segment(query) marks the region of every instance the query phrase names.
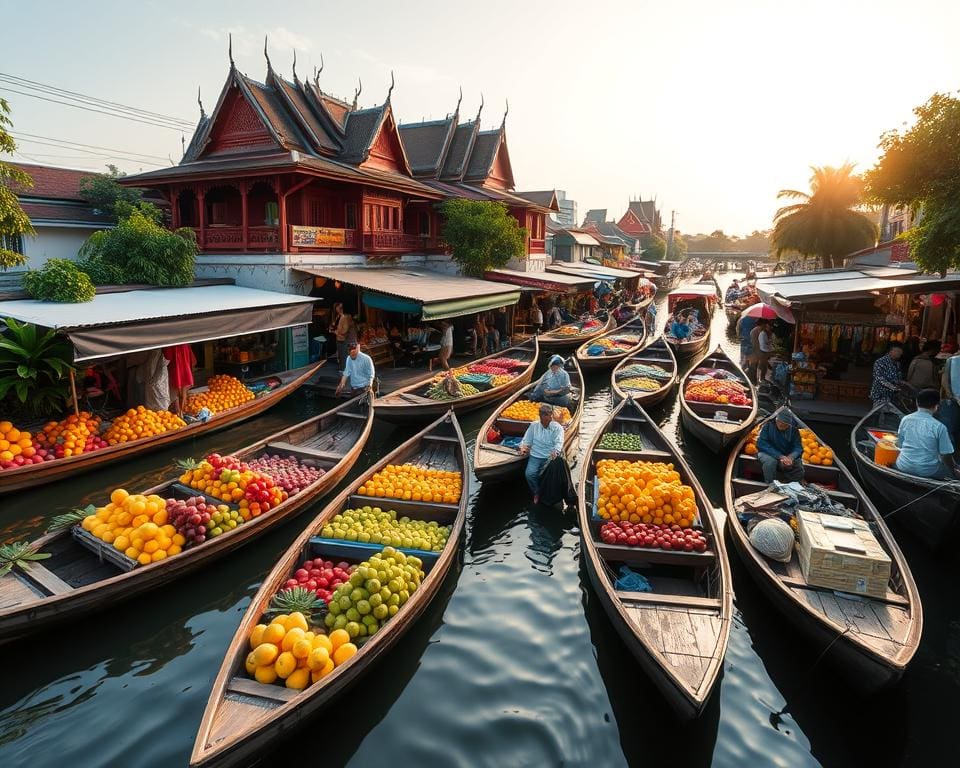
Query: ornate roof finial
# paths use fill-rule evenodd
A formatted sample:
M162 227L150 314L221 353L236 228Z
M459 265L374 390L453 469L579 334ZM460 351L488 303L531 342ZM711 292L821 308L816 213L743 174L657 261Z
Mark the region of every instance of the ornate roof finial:
M355 91L352 108L353 110L357 109L358 98L362 91L362 79L358 77L358 87Z
M293 55L292 72L295 83L299 83L296 71L296 51L297 50L293 49Z
M484 97L481 92L481 102L474 122L479 122L482 110L484 106Z
M459 96L457 104L455 110L454 115L459 115L459 110L462 100L463 95L462 86L460 86L459 91Z
M232 53L232 32L228 34L228 56L230 64L231 69L235 69L235 64Z
M197 101L199 106L201 119L204 119L206 116L203 105L201 99L201 94L200 87L198 84L198 94Z
M509 112L509 101L507 98L506 102L506 106L501 125L501 130L505 129L505 123L507 116Z
M267 62L268 67L268 71L272 71L272 65L268 53L268 37L269 36L265 35L264 50L264 55Z
M395 84L394 74L391 69L391 83L387 94L386 103L389 103L391 98L392 92L394 88Z

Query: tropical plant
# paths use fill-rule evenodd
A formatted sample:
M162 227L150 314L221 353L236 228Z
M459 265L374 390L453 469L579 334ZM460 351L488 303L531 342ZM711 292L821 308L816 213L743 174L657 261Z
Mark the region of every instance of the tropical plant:
M96 209L118 221L130 215L133 210L149 211L149 216L159 222L161 214L160 209L142 200L143 190L121 186L117 180L125 176L115 165L107 164L108 172L101 174L92 174L81 179L79 185L80 197Z
M915 214L922 213L918 223L902 237L910 244L911 256L922 269L943 274L949 269L960 267L960 98L936 93L922 106L915 108L916 123L903 133L893 131L882 135L880 144L883 154L876 166L865 174L866 191L871 200L879 203L907 207Z
M69 388L68 375L72 368L71 362L72 350L70 344L53 331L40 332L36 325L5 318L3 331L0 335L0 401L11 393L27 412L37 415L46 415L60 411L66 402Z
M79 269L75 263L66 259L48 259L41 269L28 271L23 278L23 286L28 295L35 299L44 301L68 303L82 303L92 300L96 293L95 287L87 274Z
M665 258L667 250L667 243L663 238L655 234L648 234L641 237L642 258L649 260L658 261Z
M266 612L268 615L287 614L300 611L310 624L319 624L327 612L327 605L325 601L318 599L315 591L299 586L279 591L272 599Z
M34 186L31 177L19 168L0 160L0 269L5 270L11 267L20 266L26 263L26 256L3 246L2 236L12 237L35 234L29 218L20 205L14 188L26 189ZM0 155L13 153L16 149L16 143L6 128L13 125L8 115L10 110L8 102L0 97Z
M199 251L193 229L183 228L171 232L142 210L136 209L120 220L116 228L95 232L82 246L79 253L82 264L96 264L101 271L108 265L116 268L123 277L121 282L129 284L139 283L167 287L187 286L193 281L195 258ZM103 271L96 273L97 279L104 279Z
M0 546L0 577L6 575L16 566L23 568L28 566L29 562L47 559L52 555L45 553L39 553L36 545L28 542L17 542Z
M862 182L853 172L854 164L847 163L837 168L828 166L811 168L810 193L786 189L778 192L778 198L798 199L804 201L782 207L775 213L772 240L775 257L792 250L804 255L817 257L823 269L841 266L846 255L876 243L877 227L869 218L855 208L861 203Z
M452 250L452 259L459 264L463 273L470 276L481 277L486 270L505 266L511 258L525 259L527 233L508 212L506 205L497 202L453 199L440 204L440 210L444 217L442 236Z

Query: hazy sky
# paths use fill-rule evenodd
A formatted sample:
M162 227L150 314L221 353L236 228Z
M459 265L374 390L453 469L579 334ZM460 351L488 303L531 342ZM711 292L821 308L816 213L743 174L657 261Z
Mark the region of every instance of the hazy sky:
M960 88L960 3L937 0L785 3L740 0L691 2L486 0L482 2L339 2L264 0L132 2L31 0L6 7L0 72L181 118L197 119L197 85L210 112L227 74L226 34L234 31L234 57L240 70L261 81L264 77L263 34L269 33L272 65L289 78L294 47L301 77L325 56L322 89L351 98L359 76L363 79L362 106L383 102L394 69L394 109L402 122L441 117L453 110L460 84L464 91L462 114L473 116L484 93L483 127L498 126L509 98L508 139L518 190L562 188L578 202L580 213L605 206L618 219L630 197L656 195L666 219L676 209L678 229L690 233L721 228L735 235L770 226L777 190L787 187L806 189L810 165L834 165L851 160L863 171L874 162L879 135L912 119L911 110L935 92ZM14 131L180 160L180 133L56 105L3 90L11 85L0 81L0 95L11 101ZM95 169L111 160L20 140L23 160ZM157 166L114 160L128 173Z

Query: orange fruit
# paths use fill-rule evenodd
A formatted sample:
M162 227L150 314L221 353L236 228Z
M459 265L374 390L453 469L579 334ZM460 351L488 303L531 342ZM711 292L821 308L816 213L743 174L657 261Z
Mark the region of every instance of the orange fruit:
M340 666L355 655L358 649L352 642L346 642L335 649L333 659L336 666Z
M349 643L350 639L349 633L343 629L337 629L330 633L329 638L332 648L334 652L346 643Z
M276 661L279 654L279 649L275 644L264 642L257 646L254 650L254 658L258 666L272 665Z

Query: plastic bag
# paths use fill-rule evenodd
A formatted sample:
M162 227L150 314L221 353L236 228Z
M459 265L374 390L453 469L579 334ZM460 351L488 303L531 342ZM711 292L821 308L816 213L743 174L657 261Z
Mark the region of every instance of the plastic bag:
M633 571L627 565L622 565L619 572L619 577L615 583L615 587L618 591L639 592L652 592L652 588L647 579L643 576Z
M760 521L750 532L749 537L752 546L763 555L771 559L784 563L789 562L792 556L795 540L793 530L789 524L778 518L769 518Z

